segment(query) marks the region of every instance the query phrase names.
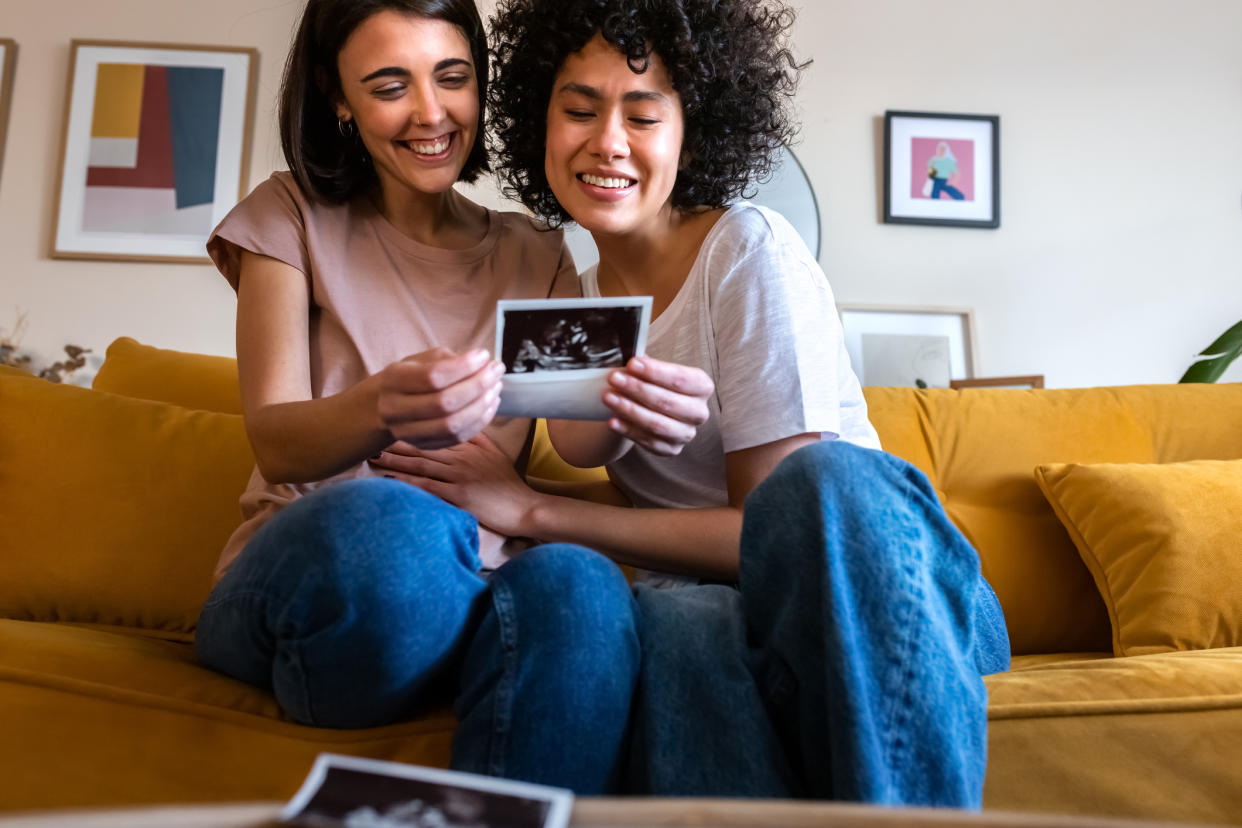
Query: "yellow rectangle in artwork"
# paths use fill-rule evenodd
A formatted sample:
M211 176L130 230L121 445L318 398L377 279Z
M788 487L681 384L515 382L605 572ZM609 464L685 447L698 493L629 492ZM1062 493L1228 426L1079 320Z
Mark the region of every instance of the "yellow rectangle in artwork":
M97 67L97 75L91 138L137 138L139 133L145 66L141 65L100 63Z

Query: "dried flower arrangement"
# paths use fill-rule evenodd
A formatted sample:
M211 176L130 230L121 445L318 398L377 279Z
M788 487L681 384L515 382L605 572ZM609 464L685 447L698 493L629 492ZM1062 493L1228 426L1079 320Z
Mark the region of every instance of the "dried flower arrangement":
M60 383L75 371L86 366L86 355L92 350L75 345L63 346L67 359L56 362L37 371L33 368L31 355L19 351L20 342L27 326L27 318L25 313L19 313L11 335L0 334L0 366L13 367L52 382Z

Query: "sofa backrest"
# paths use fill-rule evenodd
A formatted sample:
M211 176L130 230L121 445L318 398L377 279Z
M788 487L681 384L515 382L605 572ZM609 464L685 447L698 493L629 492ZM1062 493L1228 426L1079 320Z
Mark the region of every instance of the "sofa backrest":
M1106 611L1093 581L1069 537L1034 482L1034 466L1052 462L1174 462L1186 459L1242 459L1242 384L1144 386L1054 390L971 389L966 391L865 388L870 414L885 448L919 466L930 478L953 520L980 552L982 565L1004 608L1015 654L1110 650L1111 638ZM113 344L94 384L97 390L230 413L240 411L234 360L150 348L124 337ZM556 477L559 459L542 443L531 453L540 477ZM239 497L247 457L234 449L229 458ZM202 568L215 566L215 550L205 550ZM238 439L240 423L230 423L230 442ZM222 527L226 537L241 516L234 511L232 526Z
M1111 650L1111 636L1104 604L1070 537L1037 487L1032 471L1039 463L1154 462L1242 458L1242 383L1215 385L1169 385L1050 390L971 389L962 391L885 388L864 388L871 416L885 449L914 463L927 473L953 521L980 552L982 567L1002 602L1015 654Z

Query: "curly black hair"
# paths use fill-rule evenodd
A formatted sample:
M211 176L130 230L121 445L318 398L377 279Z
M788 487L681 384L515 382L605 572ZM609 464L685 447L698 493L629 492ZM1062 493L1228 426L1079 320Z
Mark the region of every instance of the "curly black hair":
M290 170L304 192L327 202L342 203L376 186L378 181L370 159L357 134L339 127L334 102L342 96L337 59L347 39L364 20L382 11L392 10L405 14L446 21L458 27L469 41L477 78L480 114L484 111L487 96L488 54L485 30L474 0L308 0L287 58L280 91L279 118L282 148ZM490 171L481 129L458 179L465 182L475 182L480 172Z
M754 186L771 175L778 150L798 132L789 108L801 68L786 43L795 14L779 0L501 0L491 21L493 74L489 89L490 120L495 142L494 161L506 191L554 227L571 220L550 190L544 167L547 113L555 77L568 56L582 49L597 33L623 53L636 74L646 71L651 53L659 56L681 101L685 125L681 167L671 196L674 208L721 207L754 193Z

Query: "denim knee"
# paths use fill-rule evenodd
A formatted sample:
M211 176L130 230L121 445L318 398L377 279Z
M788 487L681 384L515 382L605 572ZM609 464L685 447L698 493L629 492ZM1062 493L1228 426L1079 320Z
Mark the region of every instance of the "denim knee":
M423 490L394 480L377 478L342 482L322 488L281 510L250 543L262 546L267 538L296 550L298 568L312 576L317 589L334 594L345 603L365 602L373 608L401 598L401 588L406 582L405 574L415 567L430 572L461 570L473 572L478 570L476 519ZM290 535L296 535L297 542L290 545Z
M222 672L273 689L283 710L298 722L337 727L368 727L402 718L419 699L422 689L454 660L486 584L477 576L477 523L473 517L416 488L391 480L376 479L333 483L285 507L259 530L213 591L200 618L199 655L205 663Z
M884 451L863 447L841 440L822 440L796 450L782 461L765 482L769 488L776 488L789 492L812 490L832 492L834 497L868 497L871 489L878 485L896 485L903 488L912 483L926 494L934 496L934 490L922 471L911 464Z
M627 582L617 565L601 554L587 548L570 544L545 544L530 549L494 572L490 583L493 593L502 593L515 603L516 617L524 619L539 618L545 635L573 638L593 637L624 645L637 640L632 596Z

